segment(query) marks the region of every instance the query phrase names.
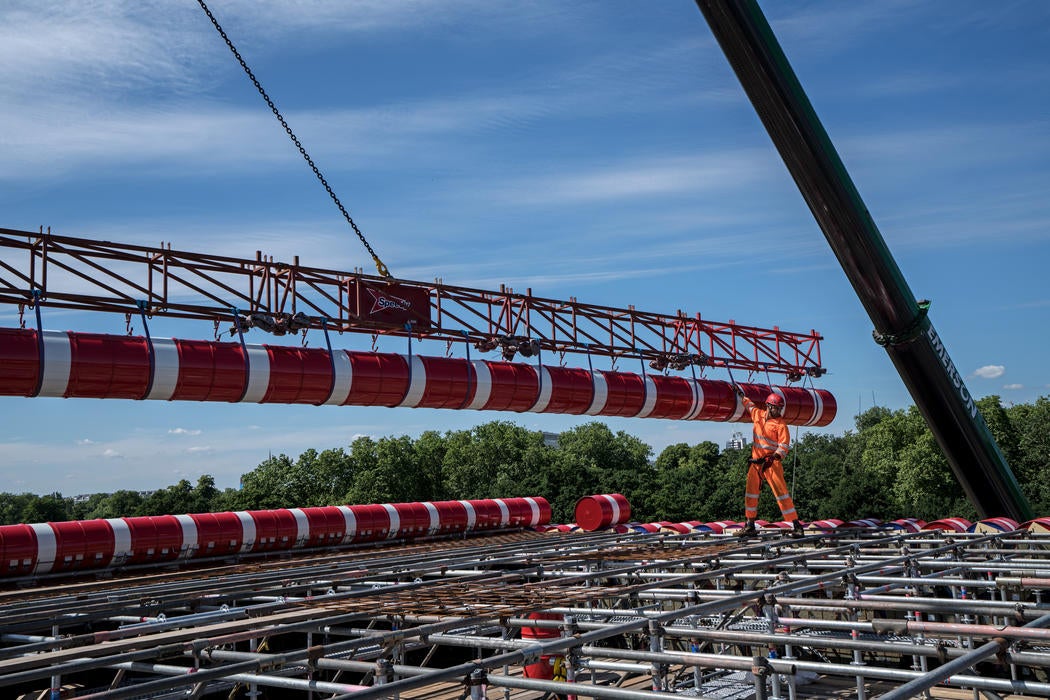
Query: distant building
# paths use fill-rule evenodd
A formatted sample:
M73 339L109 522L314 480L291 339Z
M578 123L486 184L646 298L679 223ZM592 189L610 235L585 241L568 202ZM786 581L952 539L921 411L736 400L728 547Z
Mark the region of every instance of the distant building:
M543 437L543 444L548 447L555 448L559 447L559 434L545 431L542 433Z
M726 442L725 447L726 450L734 449L737 450L744 449L748 446L748 442L741 432L734 432L731 439Z

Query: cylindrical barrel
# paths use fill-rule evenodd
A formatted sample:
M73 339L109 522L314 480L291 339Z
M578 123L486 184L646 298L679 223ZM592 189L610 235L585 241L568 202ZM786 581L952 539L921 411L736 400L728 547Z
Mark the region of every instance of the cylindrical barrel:
M523 669L523 675L528 678L550 680L554 679L554 666L560 657L553 655L543 655L537 662L525 665ZM560 629L553 627L526 627L521 628L521 635L523 640L543 640L561 637ZM551 620L562 621L562 614L540 612L534 612L527 615L530 620Z
M209 341L118 336L87 333L0 329L0 395L78 398L100 398L371 406L487 410L620 417L747 422L749 417L728 382L680 377L484 361L356 351L315 349ZM834 396L823 390L743 384L744 392L758 404L773 390L785 398L785 422L796 425L827 426L837 415Z
M603 528L628 522L631 515L631 506L626 497L619 493L584 496L577 501L575 508L575 522L585 531L592 532Z

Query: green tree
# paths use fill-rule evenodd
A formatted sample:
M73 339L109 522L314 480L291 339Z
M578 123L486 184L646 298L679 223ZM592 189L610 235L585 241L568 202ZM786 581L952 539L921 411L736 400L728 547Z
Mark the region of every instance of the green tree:
M485 498L541 495L557 483L557 477L550 472L551 449L544 445L542 432L528 430L506 421L492 421L467 430L451 432L445 436L445 450L441 464L442 492L454 498Z
M718 467L720 455L718 447L714 442L706 441L693 446L683 443L671 445L664 449L654 462L654 490L651 505L658 518L677 522L688 520L708 521L727 516L723 514L716 514L713 509L712 496L717 490L724 477Z
M406 435L395 438L383 438L375 442L369 441L370 452L365 461L366 467L359 466L355 471L353 482L346 497L351 503L374 503L428 500L433 490L417 461L413 440ZM359 445L355 440L354 447Z
M576 499L582 496L598 493L622 493L632 505L632 514L637 519L653 519L657 513L651 504L655 481L655 468L648 462L653 449L638 439L621 431L614 434L604 423L590 422L564 432L559 435L553 468L557 489L551 504L556 514L567 519L573 518Z

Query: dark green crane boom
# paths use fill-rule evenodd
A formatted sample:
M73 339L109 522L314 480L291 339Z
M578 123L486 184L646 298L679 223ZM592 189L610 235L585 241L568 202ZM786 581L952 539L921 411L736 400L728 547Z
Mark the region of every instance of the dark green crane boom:
M1023 522L1034 516L1015 478L927 314L928 302L917 302L755 0L696 0L698 5L872 321L876 341L884 347L947 458L952 470L981 517L1007 516Z

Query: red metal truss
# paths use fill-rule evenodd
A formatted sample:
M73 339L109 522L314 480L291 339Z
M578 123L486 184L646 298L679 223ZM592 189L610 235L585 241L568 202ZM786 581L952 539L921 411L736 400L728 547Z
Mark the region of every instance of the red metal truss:
M528 357L543 350L560 354L575 353L618 358L640 358L658 370L708 366L788 375L790 379L824 374L820 353L821 336L814 330L802 333L705 320L698 314L663 314L540 297L503 287L497 292L443 284L401 280L300 265L297 255L290 264L256 252L254 260L175 250L169 245L150 247L0 228L0 302L28 307L38 302L48 307L197 319L263 329L277 335L315 329L444 340L449 343L470 343L480 351L499 350L507 361L517 354Z

